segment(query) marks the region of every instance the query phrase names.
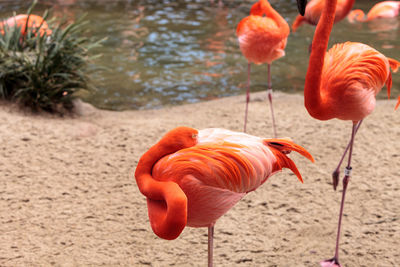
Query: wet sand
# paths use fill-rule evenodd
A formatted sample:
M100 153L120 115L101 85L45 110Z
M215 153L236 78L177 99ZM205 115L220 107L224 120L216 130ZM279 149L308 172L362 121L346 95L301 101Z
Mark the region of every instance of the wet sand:
M79 104L79 115L63 118L47 115L33 115L19 111L11 105L2 103L0 109L0 266L118 266L207 266L207 228L186 228L178 239L171 241L162 240L153 233L149 225L145 199L138 190L133 175L139 157L167 131L177 126L183 125L199 128L217 127L241 131L243 126L244 95L205 102L153 110L115 112L96 109L87 104ZM304 185L287 169L270 178L263 186L246 196L217 222L215 230L215 266L318 266L319 261L333 256L342 183L336 192L332 189L331 174L349 140L352 123L337 120L319 121L310 117L304 107L302 96L277 93L274 100L279 137L290 137L309 151L317 161L313 164L295 153L290 154L303 176ZM345 206L341 242L341 263L346 266L398 266L400 249L400 111L394 112L395 99L377 101L376 109L364 122L356 138L353 159L353 175L350 182ZM265 93L252 94L249 114L248 133L271 138L270 116Z

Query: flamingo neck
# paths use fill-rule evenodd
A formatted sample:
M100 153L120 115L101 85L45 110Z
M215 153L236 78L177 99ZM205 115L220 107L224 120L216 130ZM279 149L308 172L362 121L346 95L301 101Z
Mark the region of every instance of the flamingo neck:
M161 183L153 179L152 174L152 169L155 163L163 157L167 155L175 152L175 151L167 149L162 139L161 141L149 149L140 159L135 172L135 176L138 187L142 194L149 198L159 200L163 200L164 198L162 190L158 190Z
M287 33L289 33L290 29L287 22L283 19L283 18L277 11L273 9L269 2L266 0L260 0L261 8L264 14L268 17L275 21L278 27L281 28L286 29Z
M356 10L351 11L348 16L349 21L352 23L355 21L357 21L361 22L365 20L365 14L362 10L358 9L354 9Z
M179 150L195 145L198 139L193 139L187 142L179 136L184 135L190 136L192 134L197 135L197 130L186 127L178 127L168 133L156 144L149 149L140 159L137 166L135 173L136 181L141 193L150 198L162 199L161 194L151 187L159 188L155 184L159 183L152 178L152 170L155 163L163 157L170 154L174 153Z
M151 226L155 234L162 238L170 240L177 238L185 227L187 222L187 197L178 184L171 181L158 181L152 177L152 170L154 165L158 160L167 155L188 147L194 146L197 142L197 130L186 127L178 127L168 133L155 145L148 150L141 158L138 163L135 173L136 182L141 193L147 197L148 211Z
M152 177L152 170L155 163L164 156L173 152L166 143L162 140L147 151L141 158L136 169L135 176L138 187L141 193L146 196L147 200L148 212L151 227L154 233L161 238L169 240L177 238L186 226L187 222L187 200L186 196L179 186L173 182L164 182L156 180Z
M174 152L175 151L170 151L166 150L162 144L162 142L159 142L148 150L140 159L140 164L138 164L135 174L141 176L139 175L146 174L151 174L152 170L153 167L156 162L163 157Z
M324 63L324 59L329 40L329 36L331 32L334 23L337 0L333 0L329 1L327 0L324 7L321 18L316 28L312 44L312 51L310 56L308 70L307 70L304 93L305 97L305 105L310 115L317 118L320 117L323 112L324 104L321 97L321 79Z

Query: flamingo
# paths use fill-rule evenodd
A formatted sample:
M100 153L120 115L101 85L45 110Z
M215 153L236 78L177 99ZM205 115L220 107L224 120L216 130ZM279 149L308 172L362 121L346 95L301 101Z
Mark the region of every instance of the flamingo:
M267 90L271 113L274 136L275 138L277 135L272 101L271 72L270 74L271 63L275 60L285 55L285 48L290 30L289 26L285 20L273 9L267 0L260 0L251 7L250 15L242 19L239 23L236 31L241 51L248 61L248 75L246 97L246 103L244 125L244 132L246 132L248 106L250 98L250 75L251 63L259 64L268 63L268 90Z
M339 262L339 241L344 203L347 186L351 175L351 159L355 134L359 128L363 119L373 111L376 101L375 96L382 88L386 84L389 98L392 81L391 68L395 73L400 65L399 61L386 57L374 49L362 43L348 42L335 45L326 53L329 37L335 18L336 0L326 1L322 15L315 32L312 45L312 50L309 61L309 66L307 71L304 92L306 108L311 116L320 120L326 120L334 118L352 121L352 132L350 141L348 162L343 180L343 188L339 216L335 254L332 259L321 262L321 266L341 266ZM346 149L338 166L333 174L333 186L335 190L338 183L339 167L348 149Z
M1 34L4 34L4 28L5 26L9 27L13 27L15 26L21 28L21 35L25 35L27 32L27 28L32 28L39 29L40 36L42 36L46 33L48 35L49 35L53 32L49 29L48 25L41 16L30 14L29 15L25 14L21 14L16 16L11 17L4 21L0 22L0 30Z
M305 23L312 25L317 25L318 22L321 16L322 11L324 6L324 0L311 0L307 5L305 9L305 13L303 17L303 15L298 15L292 25L292 32L296 32L299 26ZM337 4L334 23L338 22L345 18L351 10L354 4L355 0L337 0Z
M302 147L287 139L266 139L242 133L216 128L198 130L187 127L179 127L170 131L157 143L146 152L140 159L135 172L136 182L141 193L146 196L147 200L149 218L152 229L156 235L163 239L172 240L177 238L186 226L195 227L208 227L208 266L212 266L213 250L213 235L215 222L249 192L254 191L272 175L284 168L290 168L302 183L302 178L294 162L286 154L294 150L314 162L313 157Z
M354 22L355 20L360 22L369 21L381 18L393 18L398 16L400 11L400 1L382 1L373 6L365 18L365 15L363 11L359 9L352 10L347 17L350 23Z
M395 107L395 110L397 110L397 109L400 105L400 95L398 98L398 101Z

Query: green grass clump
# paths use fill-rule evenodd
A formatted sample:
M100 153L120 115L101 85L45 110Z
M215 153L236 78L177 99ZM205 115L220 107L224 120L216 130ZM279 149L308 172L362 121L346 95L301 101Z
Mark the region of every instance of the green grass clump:
M73 109L73 100L79 91L92 89L90 82L90 73L96 69L90 63L96 55L89 56L90 50L99 46L101 41L94 41L84 36L87 21L82 18L68 25L63 21L56 25L54 19L47 20L48 14L47 10L43 16L52 31L50 35L44 34L40 36L38 28L30 28L25 35L21 35L21 28L16 26L12 27L4 27L4 33L0 35L0 98L16 102L35 111L44 111L61 114ZM30 14L34 3L26 14Z

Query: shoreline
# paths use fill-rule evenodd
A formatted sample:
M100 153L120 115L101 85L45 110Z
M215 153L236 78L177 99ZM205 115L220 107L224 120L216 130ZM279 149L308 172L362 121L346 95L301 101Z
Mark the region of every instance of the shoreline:
M137 188L133 174L140 156L170 129L183 125L199 129L218 127L242 132L245 101L244 94L208 101L154 110L120 111L99 110L86 103L78 104L78 115L61 117L49 115L32 115L19 111L11 105L0 105L0 229L2 236L0 243L0 266L53 265L70 265L191 266L204 266L207 261L207 228L186 228L176 240L168 241L158 238L151 230L147 215L146 201ZM352 123L337 120L319 121L310 117L304 107L302 95L274 92L274 107L279 137L288 137L308 150L316 160L314 164L294 153L290 155L303 177L304 185L298 182L296 176L285 170L275 175L257 190L250 193L215 224L214 261L217 266L318 266L319 261L333 256L337 219L341 194L341 178L337 192L332 189L331 175L350 137ZM341 239L341 263L347 266L395 266L400 250L400 113L393 110L397 100L378 100L374 112L365 119L355 140L353 163L353 173L346 198ZM270 114L265 92L252 93L249 108L248 133L264 137L273 136L270 124Z

